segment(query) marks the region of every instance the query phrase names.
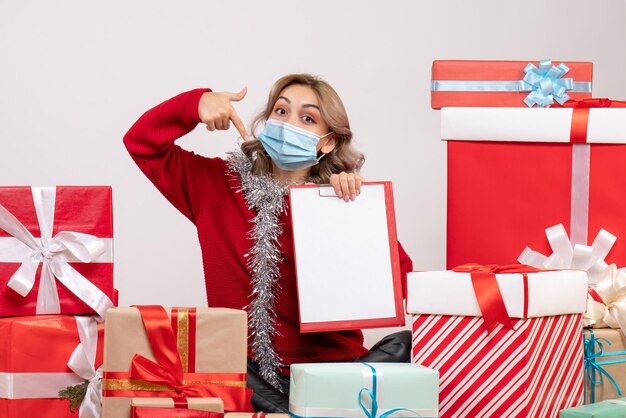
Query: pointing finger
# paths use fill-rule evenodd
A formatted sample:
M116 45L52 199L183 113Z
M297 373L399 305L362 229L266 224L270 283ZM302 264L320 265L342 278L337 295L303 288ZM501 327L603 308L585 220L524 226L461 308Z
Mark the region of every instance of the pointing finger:
M233 123L235 127L239 132L242 138L246 141L249 139L248 136L246 129L243 123L236 112L233 109L232 115L231 113L230 119Z
M222 129L224 130L228 130L230 127L230 119L226 118L223 118L222 121Z

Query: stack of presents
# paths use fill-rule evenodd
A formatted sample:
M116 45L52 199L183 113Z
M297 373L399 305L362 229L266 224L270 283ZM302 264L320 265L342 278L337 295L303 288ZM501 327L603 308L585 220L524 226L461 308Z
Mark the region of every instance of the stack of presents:
M626 417L626 359L626 268L626 238L626 200L626 175L622 169L626 154L626 102L591 98L592 63L581 62L437 61L433 64L432 106L441 113L441 136L448 148L447 271L409 273L406 308L413 318L412 364L356 363L301 364L291 366L290 412L293 417L354 417L383 418L389 416L442 417ZM247 328L245 311L216 308L166 308L159 306L115 307L117 296L113 286L113 244L111 189L106 187L0 187L0 417L112 417L262 417L252 412L246 380Z

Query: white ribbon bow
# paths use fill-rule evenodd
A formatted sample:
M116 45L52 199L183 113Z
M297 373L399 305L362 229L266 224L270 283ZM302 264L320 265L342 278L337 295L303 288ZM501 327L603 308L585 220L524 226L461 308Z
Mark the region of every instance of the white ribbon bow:
M77 375L89 382L85 397L82 402L79 411L79 418L100 418L102 406L102 365L96 371L95 366L95 362L97 347L98 333L96 321L89 317L76 317L80 343L73 352L68 363L68 367Z
M22 264L9 281L8 286L22 296L26 296L33 288L39 263L43 263L36 308L36 314L60 314L60 304L55 279L59 280L69 290L94 310L102 321L107 310L113 306L112 302L101 290L68 264L68 261L93 262L105 252L103 241L96 236L75 232L61 231L52 238L52 232L56 194L56 188L39 188L33 187L32 192L34 204L41 233L41 239L36 239L20 221L4 207L0 204L0 227L33 251L21 260Z
M89 382L86 394L80 406L79 413L79 418L101 418L102 390L101 378L102 374L102 365L96 371L95 363L98 341L97 323L92 316L75 316L80 342L71 355L67 365L75 373L0 373L0 398L11 399L18 399L59 398L59 392L67 387L77 385L87 381Z
M583 320L584 326L598 328L608 327L617 329L619 327L626 336L626 269L617 269L616 264L612 264L602 271L599 276L595 291L602 300L602 302L596 301L592 296L588 296L587 306L587 310L583 316Z
M601 273L609 266L604 260L611 249L617 238L607 231L603 229L599 232L591 246L577 244L573 246L563 225L561 224L546 229L546 234L553 253L548 257L538 252L526 247L518 259L520 263L529 265L537 268L552 269L566 269L583 270L588 273L590 284L596 284Z

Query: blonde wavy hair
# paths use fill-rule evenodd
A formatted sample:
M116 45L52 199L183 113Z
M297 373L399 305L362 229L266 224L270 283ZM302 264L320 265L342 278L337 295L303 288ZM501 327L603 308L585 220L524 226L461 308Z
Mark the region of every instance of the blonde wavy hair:
M336 91L326 82L311 74L290 74L279 79L273 86L269 94L266 108L253 119L251 126L252 139L241 144L241 150L252 162L252 174L270 176L272 172L272 166L271 159L258 139L257 132L261 124L264 124L271 115L276 102L282 91L292 85L302 85L311 88L317 97L321 116L334 134L335 146L333 150L322 158L317 165L313 166L307 181L319 184L329 184L331 174L337 174L341 172L354 173L358 172L364 163L364 155L352 147L352 133L344 106Z

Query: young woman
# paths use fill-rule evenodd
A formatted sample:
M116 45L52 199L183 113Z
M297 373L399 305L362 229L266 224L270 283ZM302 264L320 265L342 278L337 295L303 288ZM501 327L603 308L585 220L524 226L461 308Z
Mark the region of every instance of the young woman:
M382 340L369 351L363 347L363 334L359 331L300 333L291 224L288 206L287 185L310 182L333 185L335 192L347 202L357 199L363 179L358 173L364 157L352 148L352 134L344 107L338 95L328 83L308 74L293 74L279 79L271 90L266 108L252 123L251 139L231 103L244 99L246 89L238 93L212 92L208 89L199 89L180 94L148 111L133 125L123 140L131 156L143 172L171 203L196 225L202 253L208 306L246 309L249 316L248 385L254 392L252 403L256 410L268 412L286 412L288 408L289 365L293 363L356 360L405 362L409 360L410 336L407 332L394 334ZM180 148L174 142L202 122L210 130L227 130L233 124L244 140L239 151L232 152L227 159L204 157ZM412 268L411 261L398 242L403 278ZM337 257L337 253L320 256Z

